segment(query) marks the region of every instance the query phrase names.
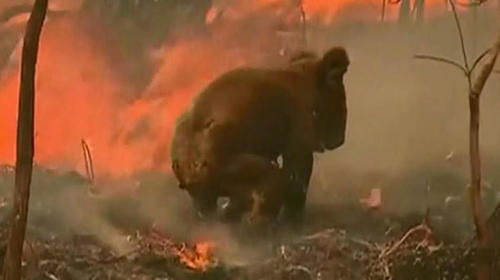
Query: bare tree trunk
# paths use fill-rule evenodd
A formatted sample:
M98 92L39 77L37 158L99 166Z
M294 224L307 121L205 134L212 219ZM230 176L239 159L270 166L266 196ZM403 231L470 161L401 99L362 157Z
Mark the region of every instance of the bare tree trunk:
M424 21L425 11L425 0L416 0L416 22L420 24L421 23Z
M492 255L492 237L490 229L482 212L481 205L481 167L479 145L479 131L480 109L480 97L487 80L491 74L500 51L500 33L493 46L489 51L489 56L473 83L472 84L470 72L468 77L470 86L469 93L470 117L470 163L471 175L470 198L472 213L476 230L478 255L477 260L477 280L486 280L493 279L491 273Z
M382 0L381 11L381 22L384 22L385 20L385 12L386 8L387 0Z
M410 0L401 0L400 2L399 21L401 23L406 23L409 21L410 17Z
M7 251L4 261L3 272L3 280L20 280L22 275L21 266L22 250L24 242L26 228L32 172L34 151L34 117L35 95L35 72L38 53L39 40L41 31L47 10L48 0L36 0L29 20L27 26L23 44L18 115L17 142L15 183L13 212L11 222Z
M301 0L299 2L299 6L301 18L301 25L302 31L301 29L302 35L302 47L304 50L307 49L308 42L307 41L307 22L306 13L304 7L303 1Z
M475 224L477 239L478 258L477 263L477 279L480 280L492 279L490 274L490 262L488 257L488 253L491 242L490 243L491 238L481 209L481 165L479 147L479 132L480 110L480 102L479 95L471 94L469 96L470 118L470 132L469 136L470 162L471 181L470 190L470 200L473 218Z

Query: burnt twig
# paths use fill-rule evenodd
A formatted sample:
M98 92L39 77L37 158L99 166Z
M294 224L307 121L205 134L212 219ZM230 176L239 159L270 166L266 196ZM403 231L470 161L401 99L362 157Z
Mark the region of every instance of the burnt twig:
M482 51L484 52L480 54L476 59L472 65L470 70L471 72L474 71L474 70L481 60L489 53L490 49L486 49L488 50Z
M93 164L92 155L90 149L88 145L84 139L82 139L81 142L84 160L86 171L87 176L90 182L93 183L95 179L94 169Z
M419 59L423 59L436 61L441 62L454 66L458 68L467 76L468 70L465 68L460 64L452 60L445 58L427 55L414 55L414 58Z
M412 228L405 233L401 239L397 241L394 245L388 248L387 248L380 253L379 258L383 258L387 257L397 250L400 247L414 234L422 231L426 234L425 235L423 242L427 241L429 237L432 233L432 231L429 226L425 225L427 224L422 223Z
M455 5L453 1L454 0L449 0L452 10L455 21L455 22L459 36L460 44L463 57L464 68L470 73L470 72L465 45L463 33L461 26L460 20L459 20Z

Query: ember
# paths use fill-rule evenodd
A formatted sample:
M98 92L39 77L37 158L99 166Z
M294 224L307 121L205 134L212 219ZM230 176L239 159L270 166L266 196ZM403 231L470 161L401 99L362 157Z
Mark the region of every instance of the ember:
M188 267L195 270L206 271L210 266L212 262L211 258L213 246L213 244L209 242L200 242L202 243L197 243L191 248L184 246L179 249L177 247L176 250L177 254L181 262Z
M210 267L215 266L216 261L212 253L215 243L206 241L196 243L192 246L190 246L185 243L176 243L168 236L153 226L152 230L145 236L146 244L158 255L173 255L185 266L190 269L202 272L207 271Z

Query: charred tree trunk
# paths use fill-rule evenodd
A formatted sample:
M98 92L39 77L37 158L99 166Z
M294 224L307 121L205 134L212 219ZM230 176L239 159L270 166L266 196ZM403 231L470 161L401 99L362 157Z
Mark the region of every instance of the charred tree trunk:
M481 186L482 182L481 175L481 165L479 147L479 132L480 110L480 102L479 95L471 93L469 96L470 118L469 144L470 156L470 170L471 174L470 197L473 219L476 230L478 255L477 266L477 279L480 280L492 279L490 273L490 264L488 256L489 247L491 243L488 229L481 208Z
M416 0L415 9L416 7L416 22L419 24L423 22L425 14L425 0Z
M410 19L410 0L401 0L400 2L399 21L401 23L408 23Z
M500 204L498 204L489 218L487 222L489 230L491 231L491 235L494 236L500 236ZM492 245L495 249L499 249L500 247L500 240L498 239L493 239L492 241Z
M385 19L385 15L387 0L382 0L381 11L381 18L380 18L383 23Z
M477 280L487 280L492 279L492 249L493 239L492 235L481 208L481 187L482 183L481 176L481 168L479 142L480 101L480 97L487 80L492 72L500 50L500 33L493 47L488 51L489 55L473 84L471 81L472 77L472 72L476 63L468 73L469 87L470 123L470 139L469 143L470 153L470 167L471 175L470 198L472 213L476 231L478 256L477 254Z
M40 34L47 11L48 0L36 0L29 20L27 26L23 44L18 115L16 163L15 183L13 213L11 219L10 230L7 251L4 261L3 270L3 280L17 280L21 279L21 260L26 228L32 172L34 151L34 117L35 95L35 74Z
M308 42L307 39L307 20L306 13L304 7L303 1L301 0L299 2L299 6L301 22L301 27L302 47L304 50L307 49Z

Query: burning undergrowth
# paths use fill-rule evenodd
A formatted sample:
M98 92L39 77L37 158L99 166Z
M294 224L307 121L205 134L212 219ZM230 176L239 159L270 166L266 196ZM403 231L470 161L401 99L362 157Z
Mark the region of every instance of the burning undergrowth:
M132 249L121 255L92 236L79 235L68 241L55 238L47 240L31 240L26 243L24 269L27 279L73 279L83 277L94 279L156 279L160 278L181 280L206 279L222 280L227 279L262 279L266 280L283 279L297 280L318 279L371 279L375 280L396 279L474 279L474 267L471 263L474 253L466 246L436 244L415 227L400 239L382 244L375 243L349 237L345 231L333 229L298 238L290 242L275 243L271 253L265 258L255 262L238 265L228 264L219 260L213 252L210 244L204 243L189 245L181 242L177 243L166 235L153 230L145 232L136 232L125 237L131 245ZM496 262L497 271L500 264Z
M471 262L475 253L467 242L443 240L444 227L434 222L432 209L428 214L403 215L385 210L369 210L357 201L348 202L343 205L325 205L325 215L315 212L319 205L310 205L303 234L291 234L281 229L268 238L257 237L240 239L234 231L217 224L204 224L196 220L187 198L175 190L173 179L154 173L137 175L134 179L138 186L133 193L96 195L89 192L90 183L76 173L61 172L37 167L35 171L27 241L25 247L25 273L29 279L73 279L81 277L96 279L192 279L428 279L473 279L474 268ZM13 169L6 166L1 168L0 185L1 206L0 213L3 217L8 213L11 203L8 195L13 178ZM399 194L397 189L384 189L383 199ZM0 228L3 236L0 240L5 240L6 228L3 222ZM318 216L330 215L329 219L317 219ZM344 230L332 229L332 224ZM449 215L444 220L452 221ZM350 223L342 223L349 218ZM113 182L122 185L126 182ZM457 231L448 227L448 231Z

